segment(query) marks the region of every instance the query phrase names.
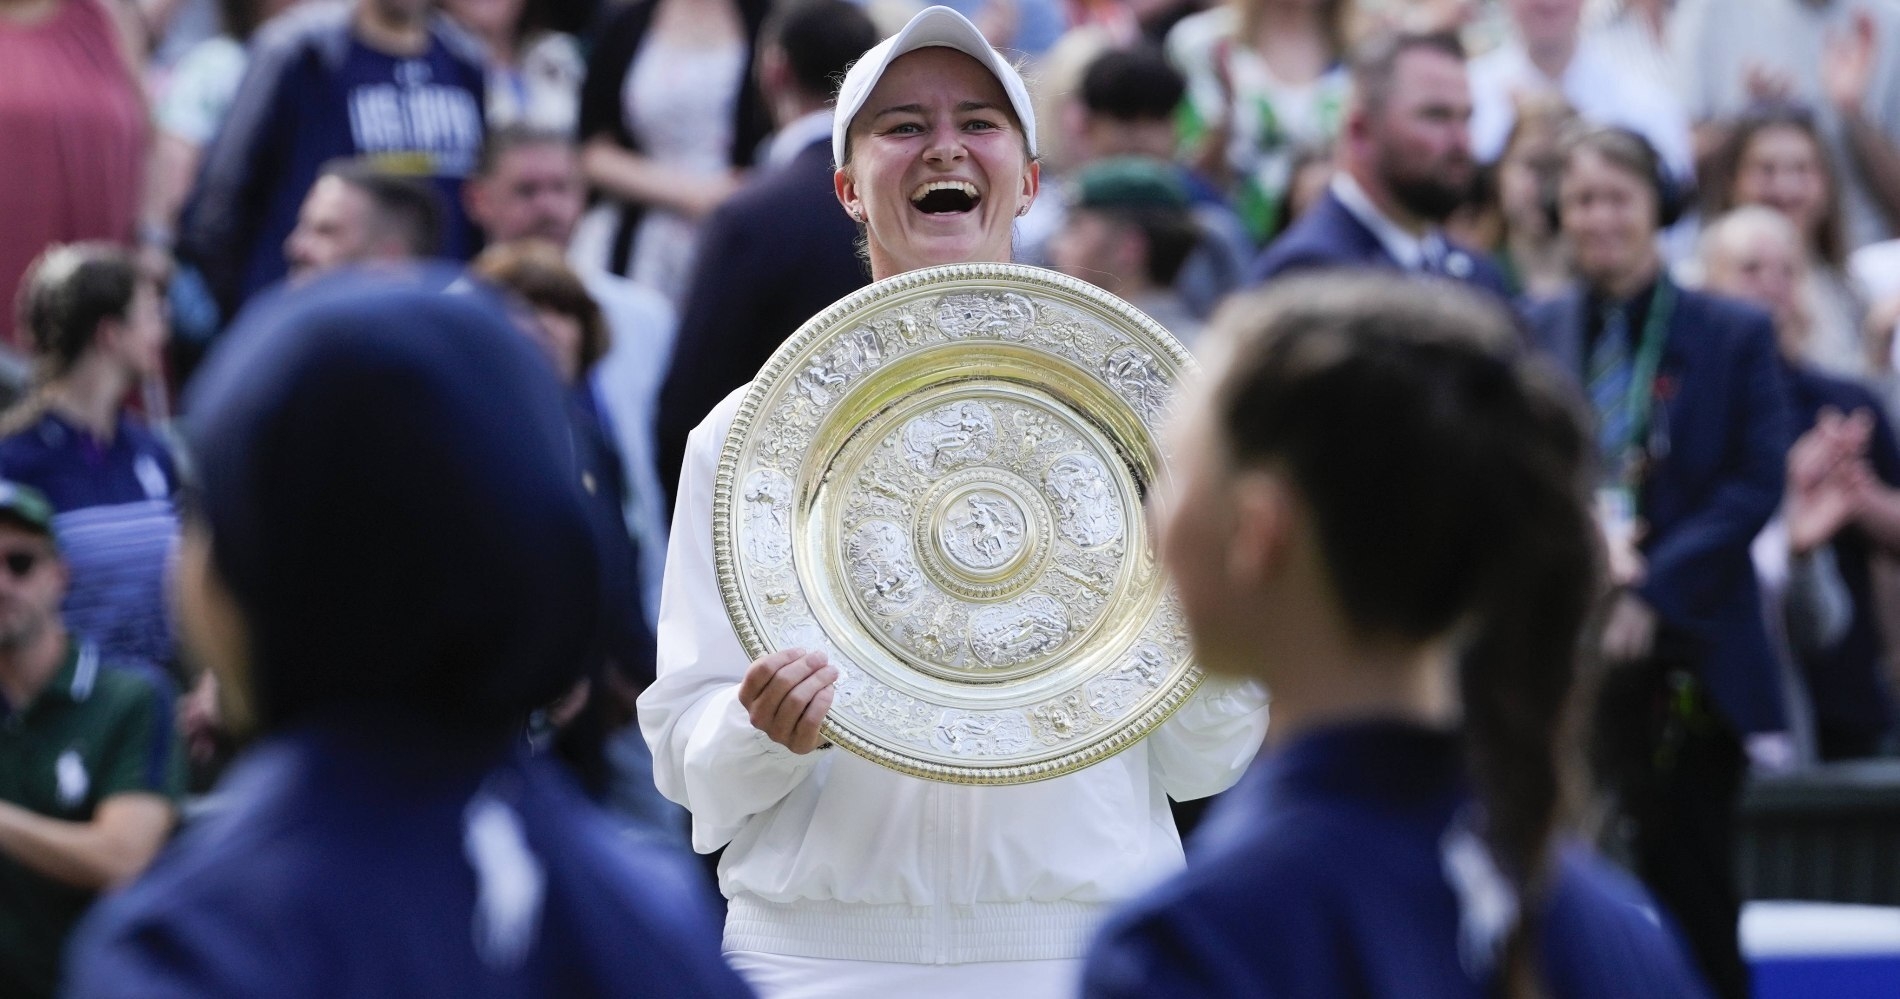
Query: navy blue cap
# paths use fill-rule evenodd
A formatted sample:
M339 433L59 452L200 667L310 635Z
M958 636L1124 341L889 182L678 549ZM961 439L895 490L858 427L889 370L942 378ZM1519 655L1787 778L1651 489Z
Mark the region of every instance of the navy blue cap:
M319 709L394 704L434 721L481 725L508 723L567 688L579 677L598 614L598 562L561 387L549 363L510 323L501 304L478 289L444 293L445 273L344 272L268 298L243 314L187 395L186 434L198 471L195 512L210 530L213 561L246 619L259 721L267 730Z

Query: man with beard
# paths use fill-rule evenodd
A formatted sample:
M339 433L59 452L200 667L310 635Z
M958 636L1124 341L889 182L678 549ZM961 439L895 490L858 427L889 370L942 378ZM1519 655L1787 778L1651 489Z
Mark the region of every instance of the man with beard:
M170 722L169 703L144 672L116 667L66 629L58 613L70 576L54 534L52 505L36 490L0 481L0 995L28 999L55 994L65 940L99 894L138 877L158 852L176 820L176 802L183 790L182 754Z
M1469 133L1472 99L1461 43L1450 34L1402 34L1375 37L1353 53L1352 90L1338 144L1338 168L1324 197L1255 260L1252 277L1255 284L1300 269L1376 267L1451 278L1508 298L1502 273L1480 255L1450 243L1439 228L1443 220L1464 201L1475 173Z

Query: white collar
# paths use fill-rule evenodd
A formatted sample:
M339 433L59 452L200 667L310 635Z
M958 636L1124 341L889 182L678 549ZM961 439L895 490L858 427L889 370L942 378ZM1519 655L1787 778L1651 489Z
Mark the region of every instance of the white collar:
M1389 255L1406 271L1420 271L1424 266L1428 255L1441 255L1445 249L1444 241L1434 230L1421 237L1414 236L1382 213L1347 170L1336 170L1330 182L1330 191L1352 215L1372 232Z
M788 123L771 137L765 151L764 166L778 166L790 161L810 145L822 139L829 141L832 130L832 113L829 109L809 113Z

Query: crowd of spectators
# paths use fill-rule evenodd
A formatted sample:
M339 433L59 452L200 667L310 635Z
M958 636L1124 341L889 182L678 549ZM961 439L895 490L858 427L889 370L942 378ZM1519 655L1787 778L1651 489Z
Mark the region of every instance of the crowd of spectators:
M1605 616L1601 650L1611 672L1597 761L1631 865L1677 914L1718 992L1744 994L1726 860L1745 773L1900 751L1894 692L1900 673L1900 63L1899 0L959 0L997 46L1020 57L1038 109L1042 196L1016 224L1016 255L1122 295L1194 348L1201 327L1228 298L1293 272L1343 267L1470 284L1514 306L1527 343L1565 372L1599 419L1600 515L1620 593ZM57 905L64 928L94 890L133 876L173 817L183 772L205 793L234 743L213 679L174 642L164 596L192 471L170 427L203 355L257 303L333 270L446 259L512 294L563 380L602 553L600 666L537 722L541 738L639 835L683 846L685 816L655 791L632 700L650 680L666 532L688 432L805 320L869 281L858 228L836 203L829 103L847 65L919 7L894 0L0 0L0 501L1 589L58 605L59 630L20 641L0 627L0 704L10 733L48 731L54 694L122 729L120 759L69 759L43 744L0 770L42 763L96 775L76 791L0 795L82 832L110 827L132 845L103 867L53 860L0 827L0 993L47 995L57 974L45 944L20 932L19 905Z

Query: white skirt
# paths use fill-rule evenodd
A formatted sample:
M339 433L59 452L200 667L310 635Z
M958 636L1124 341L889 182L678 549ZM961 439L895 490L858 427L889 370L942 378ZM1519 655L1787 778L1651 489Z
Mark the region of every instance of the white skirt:
M1011 999L1068 999L1078 992L1083 961L1074 959L933 965L811 958L735 950L724 957L762 999L887 999L898 995L906 999L964 999L1007 996Z

